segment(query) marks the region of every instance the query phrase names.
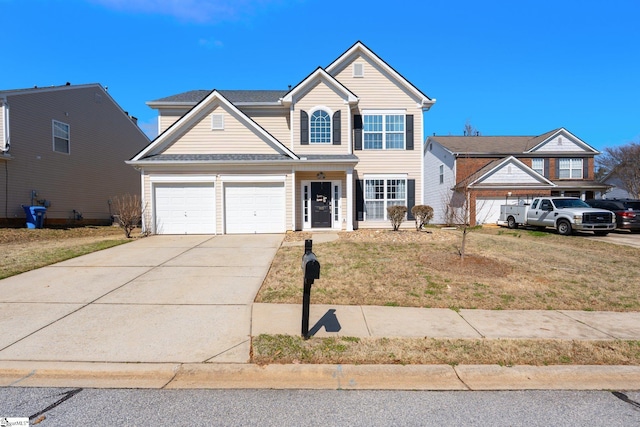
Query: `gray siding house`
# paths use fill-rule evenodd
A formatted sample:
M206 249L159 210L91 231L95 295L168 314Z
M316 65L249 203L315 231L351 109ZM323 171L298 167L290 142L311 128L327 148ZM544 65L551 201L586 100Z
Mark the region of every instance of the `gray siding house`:
M14 90L0 90L0 224L11 226L24 225L26 216L22 206L38 205L47 207L45 225L76 225L108 223L112 220L112 197L127 194L140 194L140 175L124 162L148 144L149 140L136 123L114 100L100 84L68 85Z

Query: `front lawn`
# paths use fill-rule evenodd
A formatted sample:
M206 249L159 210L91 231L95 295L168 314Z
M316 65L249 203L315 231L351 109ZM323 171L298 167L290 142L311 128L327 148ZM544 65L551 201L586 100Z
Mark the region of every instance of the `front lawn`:
M468 234L465 260L461 261L458 252L461 240L461 231L433 228L423 231L359 230L352 233L340 233L340 240L313 246L321 265L321 278L315 281L311 296L312 304L365 305L482 309L539 309L617 311L640 311L640 287L637 279L640 275L640 249L595 241L588 235L560 236L551 231L545 232L491 228L478 229ZM304 249L299 246L283 246L279 250L255 302L276 303L302 303L301 257ZM309 234L289 233L286 240L304 240Z

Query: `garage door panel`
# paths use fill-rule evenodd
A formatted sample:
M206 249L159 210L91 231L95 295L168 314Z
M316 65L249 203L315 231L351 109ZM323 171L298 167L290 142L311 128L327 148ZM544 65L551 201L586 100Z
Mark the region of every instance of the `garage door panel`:
M154 192L155 196L155 233L160 234L212 234L216 233L215 224L215 192L213 183L168 183L166 184L156 184Z
M504 202L504 198L476 198L476 222L478 225L485 224L496 224L499 218L500 214L500 207Z
M285 200L284 183L247 183L239 184L233 183L225 185L225 211L226 233L232 234L241 233L279 233L285 231Z

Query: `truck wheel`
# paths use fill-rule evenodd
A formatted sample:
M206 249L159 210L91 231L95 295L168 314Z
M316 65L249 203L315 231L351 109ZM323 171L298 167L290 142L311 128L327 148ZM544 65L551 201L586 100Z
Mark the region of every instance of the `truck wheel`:
M517 229L518 227L518 225L513 216L509 216L507 220L507 224L509 229Z
M572 228L570 223L566 220L559 220L557 223L556 227L559 234L562 235L566 236L571 234L572 232Z

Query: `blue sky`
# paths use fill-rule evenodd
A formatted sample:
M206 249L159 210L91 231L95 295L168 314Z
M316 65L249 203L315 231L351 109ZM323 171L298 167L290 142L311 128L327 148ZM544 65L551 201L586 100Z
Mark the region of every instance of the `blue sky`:
M145 102L193 89L285 89L298 83L318 66L327 66L359 39L437 103L425 116L426 134L461 134L467 120L484 135L537 135L562 126L599 150L640 139L640 34L637 29L640 4L637 0L597 0L475 1L431 0L398 2L327 0L0 0L3 46L0 65L0 90L65 84L101 83L124 109L138 118L140 125L151 135L156 128L156 114Z

